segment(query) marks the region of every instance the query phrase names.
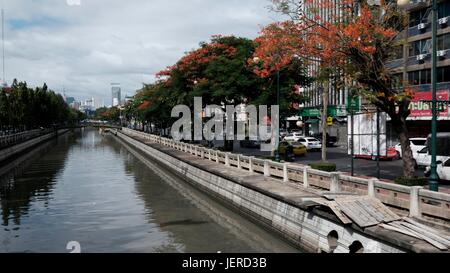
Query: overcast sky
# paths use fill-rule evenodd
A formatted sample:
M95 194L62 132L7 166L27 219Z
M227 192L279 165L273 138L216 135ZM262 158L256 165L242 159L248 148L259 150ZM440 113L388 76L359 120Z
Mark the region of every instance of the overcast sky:
M64 86L67 96L72 96L79 100L94 96L99 101L104 100L106 105L111 104L110 83L122 83L122 93L131 95L145 82L153 82L154 74L167 66L175 63L185 52L197 47L199 42L208 40L214 34L234 35L252 38L256 37L262 26L277 20L278 16L268 10L269 0L3 0L6 22L6 78L9 85L13 78L26 81L32 86L41 85L45 81L51 89L61 92Z

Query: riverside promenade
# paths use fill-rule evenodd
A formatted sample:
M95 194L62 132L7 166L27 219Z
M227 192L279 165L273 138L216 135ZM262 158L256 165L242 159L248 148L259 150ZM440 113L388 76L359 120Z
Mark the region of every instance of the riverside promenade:
M448 252L450 246L448 225L450 196L442 193L429 193L418 188L393 185L371 179L350 178L340 173L327 173L311 169L306 166L301 167L217 151L124 128L112 131L119 141L125 142L155 160L169 171L177 174L187 182L213 196L242 214L250 217L254 222L271 230L299 248L312 252ZM427 203L426 198L434 199L434 203Z

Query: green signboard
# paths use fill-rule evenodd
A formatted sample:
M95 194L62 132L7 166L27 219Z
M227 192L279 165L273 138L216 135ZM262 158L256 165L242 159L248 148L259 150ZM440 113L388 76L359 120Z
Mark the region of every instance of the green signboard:
M360 110L360 97L358 96L353 97L349 96L348 95L347 109L349 112L354 111L352 112L356 112Z
M320 117L321 115L322 109L314 108L306 108L301 110L299 115L303 117ZM329 106L327 112L328 116L331 117L337 117L346 116L346 112L347 113L342 107L333 106Z
M311 108L308 108L300 110L300 116L305 117L319 117L320 115L320 111L319 109Z

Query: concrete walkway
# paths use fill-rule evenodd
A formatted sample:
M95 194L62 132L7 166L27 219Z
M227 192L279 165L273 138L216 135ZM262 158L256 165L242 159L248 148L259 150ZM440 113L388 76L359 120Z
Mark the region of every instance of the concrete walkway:
M133 136L133 138L151 147L197 168L223 178L234 182L260 193L304 210L311 211L320 216L351 229L380 239L389 242L394 245L400 246L413 252L436 252L436 248L423 240L400 233L391 231L384 228L379 225L374 225L364 228L358 226L355 222L346 224L341 221L342 219L337 213L333 214L330 210L337 207L327 207L322 205L333 201L325 197L328 191L311 188L304 188L302 184L294 183L291 182L287 183L273 178L265 177L261 174L257 173L251 173L247 170L230 167L205 159L153 142L144 139L140 137ZM345 197L347 193L341 192L340 195ZM356 196L352 192L347 195Z

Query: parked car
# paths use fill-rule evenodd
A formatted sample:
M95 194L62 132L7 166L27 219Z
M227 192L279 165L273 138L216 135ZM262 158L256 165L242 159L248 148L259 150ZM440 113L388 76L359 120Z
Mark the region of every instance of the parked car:
M326 146L329 147L334 147L334 146L337 141L337 137L333 136L330 136L327 132L326 136L327 134L327 142ZM318 133L320 134L314 134L313 137L317 139L322 140L322 133Z
M426 147L424 148L413 155L414 156L415 164L415 168L427 167L430 166L431 162L431 156L429 153L428 147ZM437 161L444 162L446 162L450 157L446 156L437 156Z
M303 137L303 135L301 133L297 132L293 132L289 134L284 138L285 141L289 141L298 142L299 139Z
M425 138L411 138L410 141L410 145L413 155L417 153L419 151L426 147L427 139ZM402 152L401 145L400 143L394 146L400 158L402 158Z
M285 154L288 149L289 146L292 146L294 155L297 156L306 156L307 152L307 148L302 144L298 142L294 142L282 141L279 146L279 153L283 155Z
M448 181L450 182L450 159L445 160L447 161L438 161L437 170L438 178L439 180ZM425 173L424 173L426 177L429 177L431 173L431 169L429 165L426 169Z
M318 150L322 149L322 143L318 139L311 137L300 137L297 142L298 142L304 145L307 149L308 150Z

